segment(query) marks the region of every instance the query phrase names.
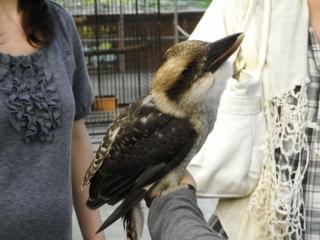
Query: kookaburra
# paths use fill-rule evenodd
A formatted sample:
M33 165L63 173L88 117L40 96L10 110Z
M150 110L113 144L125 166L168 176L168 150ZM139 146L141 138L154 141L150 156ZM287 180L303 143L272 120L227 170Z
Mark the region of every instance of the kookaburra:
M179 43L168 49L164 58L164 62L154 76L152 83L152 89L149 95L131 104L122 111L109 128L85 176L83 188L90 184L89 195L87 206L92 209L98 208L106 203L112 205L122 202L97 231L100 232L121 217L123 217L128 239L139 239L141 234L139 203L150 191L170 192L178 188L180 177L184 175L186 166L201 147L212 128L216 117L220 96L224 89L226 81L232 74L231 64L226 61L238 48L243 38L243 34L238 33L211 43L194 40L190 40Z

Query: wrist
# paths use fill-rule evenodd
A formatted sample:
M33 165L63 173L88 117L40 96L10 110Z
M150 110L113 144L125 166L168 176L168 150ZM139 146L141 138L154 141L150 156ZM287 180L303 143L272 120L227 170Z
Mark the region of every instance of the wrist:
M182 189L188 189L193 192L194 195L196 195L196 189L192 184L184 183L180 183L175 190L176 191ZM145 200L147 207L150 207L154 199L160 197L164 196L168 193L170 192L162 192L160 196L155 196L157 195L151 196L149 195L145 197Z
M178 186L180 186L180 188L185 188L190 189L196 196L196 188L191 184L186 183L182 183Z

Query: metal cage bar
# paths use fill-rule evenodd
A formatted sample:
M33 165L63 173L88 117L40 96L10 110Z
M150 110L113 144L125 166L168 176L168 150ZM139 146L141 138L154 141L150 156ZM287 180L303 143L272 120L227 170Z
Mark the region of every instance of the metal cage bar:
M186 40L186 34L182 34L177 27L181 27L186 33L191 33L193 29L211 0L90 0L55 0L72 13L79 31L95 97L92 114L86 119L91 135L103 134L108 123L114 120L120 109L148 93L153 73L160 64L165 50L177 41Z
M160 0L60 0L59 2L65 6L74 16L81 38L95 98L93 106L93 113L87 118L87 124L102 124L112 121L120 108L129 104L149 92L152 74L160 62L161 57L160 48Z

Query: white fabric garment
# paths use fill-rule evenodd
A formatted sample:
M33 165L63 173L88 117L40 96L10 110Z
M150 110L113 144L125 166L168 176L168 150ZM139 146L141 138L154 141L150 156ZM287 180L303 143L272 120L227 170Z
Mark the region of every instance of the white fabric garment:
M214 0L211 4L195 29L189 39L194 39L207 41L211 42L233 33L244 31L245 35L239 55L236 64L236 73L235 77L241 82L245 80L251 79L251 75L258 67L260 48L264 41L268 40L268 51L263 72L263 82L266 100L282 94L295 85L304 84L309 82L307 64L308 34L308 6L306 0L218 0ZM269 26L272 27L272 32L267 34L268 39L261 39L266 35L262 31L262 25L264 13L264 1L272 1L272 12L270 12L270 21ZM233 87L236 91L240 91L246 96L251 96L256 94L254 83L250 82L251 88L235 83ZM255 7L252 17L248 11L253 4ZM247 20L249 21L246 30L242 28ZM264 31L269 31L269 29L264 29Z
M216 121L213 130L208 136L204 144L200 150L189 165L188 169L197 181L197 193L198 197L223 198L233 198L247 196L253 191L258 181L264 153L264 148L266 129L265 117L261 107L261 98L257 96L253 97L249 97L235 96L233 92L227 87L221 98ZM230 79L229 83L238 80Z
M306 111L306 99L305 86L309 81L307 63L308 35L308 5L306 0L214 0L208 9L190 38L212 42L220 38L233 33L245 31L245 37L240 50L234 62L234 78L239 81L232 80L228 82L226 91L236 96L246 98L262 96L263 100L262 105L265 110L268 130L265 135L267 147L264 156L262 173L257 187L251 196L242 199L226 200L221 200L216 211L228 235L228 228L231 239L257 239L253 236L266 236L258 239L278 239L300 237L301 228L300 221L294 214L302 205L301 193L302 189L301 184L305 169L302 163L293 180L276 178L279 167L275 160L274 151L279 148L287 156L306 150L306 139L304 131L304 115ZM209 162L215 160L213 146L206 147L206 142L204 146L191 162L190 166L194 165L199 167L194 174L199 189L203 192L203 196L212 196L212 188L216 183L212 182L215 172L208 173ZM288 163L283 167L291 177L292 173ZM297 85L302 87L300 93L296 94L294 89ZM296 204L295 209L288 200L288 196ZM199 160L199 155L206 153L206 158ZM282 111L281 119L277 114L279 107ZM241 221L246 222L248 229L242 224L239 229ZM292 134L286 131L293 126ZM295 143L288 147L289 140ZM254 212L254 219L249 212ZM233 219L234 215L240 218ZM257 77L257 73L262 75ZM266 228L268 233L264 232Z

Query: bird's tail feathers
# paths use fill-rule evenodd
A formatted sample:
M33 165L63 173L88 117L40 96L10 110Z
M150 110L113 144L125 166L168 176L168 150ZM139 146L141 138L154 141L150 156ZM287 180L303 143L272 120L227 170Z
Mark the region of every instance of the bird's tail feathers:
M141 239L142 234L143 230L144 222L144 217L142 209L140 204L138 204L130 211L127 213L123 219L124 229L125 227L126 232L127 240L137 240Z
M124 199L123 201L115 210L105 221L100 227L97 232L97 234L102 231L106 228L108 227L120 218L125 216L128 212L132 210L132 208L138 204L144 197L147 191L143 189L138 189L136 190L135 190Z

